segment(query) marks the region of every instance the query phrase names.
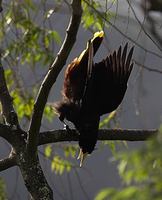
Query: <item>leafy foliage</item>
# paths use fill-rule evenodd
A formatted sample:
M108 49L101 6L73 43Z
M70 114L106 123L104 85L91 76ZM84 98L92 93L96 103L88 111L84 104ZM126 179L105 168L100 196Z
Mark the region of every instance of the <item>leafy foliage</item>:
M7 84L12 96L14 101L14 105L18 114L20 121L22 118L22 121L27 120L31 117L32 112L34 103L34 98L36 95L38 89L38 85L43 77L39 75L40 67L50 66L54 58L54 47L61 44L61 38L58 32L51 27L48 23L51 19L51 14L47 17L48 9L44 11L43 15L40 13L38 8L32 0L21 1L11 1L5 4L5 8L2 16L0 20L0 27L1 25L0 34L1 48L3 48L3 59L4 65L6 69L5 72ZM45 109L44 116L50 121L54 116L50 106L48 104ZM30 78L32 73L33 78L27 83L24 80L28 75ZM36 16L40 16L42 23L40 24ZM28 71L26 69L28 65ZM41 71L44 69L41 67ZM37 78L34 80L34 76Z
M30 0L26 0L21 2L16 0L17 1L10 1L5 4L5 8L2 16L0 20L0 36L1 46L3 53L3 60L5 68L6 68L5 73L8 87L13 97L14 103L15 108L18 113L19 119L23 121L29 120L32 113L34 102L35 97L37 93L40 82L44 75L40 77L39 71L44 71L43 67L45 66L49 67L54 59L54 54L55 46L61 45L61 38L58 32L53 27L51 21L53 16L57 11L57 6L51 9L46 7L47 1L42 1L42 9L44 8L43 12L40 12L34 1ZM95 31L98 30L102 30L104 22L102 17L93 10L94 7L96 9L109 20L113 14L109 11L104 10L103 4L99 1L82 1L83 10L83 14L82 21L83 28ZM53 113L50 106L48 104L45 110L44 115L50 122L53 117ZM27 76L31 77L31 73L33 77L30 81L25 81ZM56 1L59 6L62 5L62 1Z
M60 174L60 175L66 170L68 172L71 170L72 166L72 165L69 161L62 158L58 155L56 155L55 157L54 155L51 165L52 172L53 170L56 174Z
M123 200L130 199L137 200L135 199L142 200L150 200L154 199L156 200L160 200L162 196L162 182L161 184L162 176L162 172L161 174L162 168L162 128L159 131L159 136L148 141L144 145L144 146L137 150L134 150L130 152L123 152L118 155L119 164L118 167L119 173L125 185L122 189L118 190L112 188L104 189L96 196L96 200L103 200L107 199L118 200L118 199Z
M2 178L0 178L0 199L3 200L8 199L6 197L5 186L4 182Z
M112 112L105 118L100 122L99 127L100 128L108 127L109 126L111 121L113 121L116 115L117 111L116 110Z
M66 172L70 172L73 167L75 167L75 165L71 162L68 160L66 159L71 158L77 157L76 156L76 152L77 154L78 149L76 145L62 145L61 147L63 150L63 156L60 152L59 154L54 151L51 145L47 145L45 148L45 156L49 159L51 160L51 170L55 172L57 174L62 175L62 173Z
M83 28L88 29L95 31L102 30L105 25L104 21L105 19L110 20L113 16L114 15L110 10L108 11L103 11L103 7L101 3L103 3L104 2L96 1L83 1L82 4L84 13L83 11L82 21L83 27ZM99 13L93 11L95 10L93 9L98 10Z

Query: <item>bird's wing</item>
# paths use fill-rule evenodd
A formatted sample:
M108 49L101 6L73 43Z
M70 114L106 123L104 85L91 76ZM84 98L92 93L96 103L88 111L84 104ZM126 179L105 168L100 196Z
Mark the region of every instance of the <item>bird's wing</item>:
M93 51L92 60L93 58L93 57L97 51L103 39L104 34L103 31L101 31L95 33L92 39L90 39L85 50L81 53L79 57L74 59L71 64L69 64L66 70L65 75L63 91L63 96L73 102L80 101L84 95L86 86L87 78L88 74L91 74L91 70L92 69L88 68L89 58L89 47L91 46L93 47Z
M110 55L105 59L100 62L93 65L93 71L91 77L90 85L87 86L87 88L85 96L83 100L83 111L87 112L91 114L96 114L101 115L112 111L116 109L121 102L123 98L127 88L127 82L131 72L133 65L131 61L132 56L133 52L133 46L127 55L128 44L126 44L123 50L123 52L121 45L117 52L116 51L111 55Z

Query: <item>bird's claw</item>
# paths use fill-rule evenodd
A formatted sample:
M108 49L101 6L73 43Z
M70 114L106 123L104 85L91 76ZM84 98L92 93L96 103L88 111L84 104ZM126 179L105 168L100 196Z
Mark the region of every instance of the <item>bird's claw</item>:
M64 122L66 121L63 121L64 126L63 129L64 130L66 130L68 132L72 131L71 130L69 126Z
M83 163L83 162L87 156L88 154L88 152L84 153L83 153L82 149L80 149L79 154L77 158L77 160L80 160L80 165L78 166L82 167Z

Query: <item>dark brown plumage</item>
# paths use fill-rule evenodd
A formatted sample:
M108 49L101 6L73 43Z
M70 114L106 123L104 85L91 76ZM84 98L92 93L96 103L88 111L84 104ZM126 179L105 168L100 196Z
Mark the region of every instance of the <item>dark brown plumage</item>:
M89 51L90 45L85 49L79 57L74 59L71 64L69 64L66 70L65 75L63 90L62 92L63 96L63 100L57 103L55 107L60 116L60 120L63 122L64 118L74 123L75 126L79 133L79 145L81 150L80 153L81 162L83 161L84 155L89 154L94 150L95 145L97 141L98 133L99 120L101 115L111 112L117 108L121 102L123 98L127 88L127 82L131 72L133 65L131 61L132 56L133 52L133 47L127 55L128 44L127 43L122 51L121 45L116 53L115 51L100 62L98 63L92 63L92 67L88 64L89 60ZM93 49L93 56L96 53L103 39L103 31L94 34L94 36L89 42Z

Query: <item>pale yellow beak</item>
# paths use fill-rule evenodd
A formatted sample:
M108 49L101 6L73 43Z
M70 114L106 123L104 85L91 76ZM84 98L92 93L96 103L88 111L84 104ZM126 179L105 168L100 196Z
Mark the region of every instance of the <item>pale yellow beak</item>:
M102 38L103 36L104 38L104 32L102 31L97 31L99 32L95 32L93 38L91 40L92 43L94 39L98 37Z
M83 162L87 156L88 154L88 152L84 153L83 152L81 148L78 156L77 159L80 160L80 168L81 166L82 168Z
M91 38L91 42L92 44L94 40L98 37L103 38L104 36L104 32L102 31L97 31L99 32L95 32L92 39ZM79 62L80 62L88 48L88 42L87 45L86 49L82 52L77 60Z

